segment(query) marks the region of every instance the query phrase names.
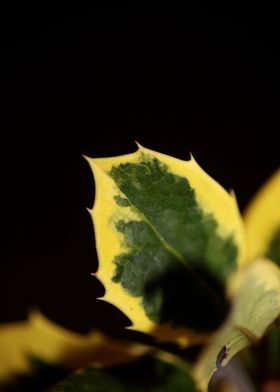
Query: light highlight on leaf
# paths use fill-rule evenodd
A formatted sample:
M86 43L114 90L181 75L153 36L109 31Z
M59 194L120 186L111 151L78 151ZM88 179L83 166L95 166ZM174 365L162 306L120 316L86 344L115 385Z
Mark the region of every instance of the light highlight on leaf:
M218 302L222 296L212 292L214 279L217 284L223 285L226 278L235 268L245 260L245 251L242 224L235 199L201 169L193 158L189 161L183 161L140 147L135 153L111 158L87 159L95 175L96 193L94 208L91 212L94 224L99 264L97 275L105 287L106 291L104 299L118 307L130 318L135 329L151 333L163 339L169 339L162 333L163 329L171 329L171 324L180 328L180 334L176 333L177 339L183 338L185 344L194 343L205 339L203 328L210 330L218 326L220 310ZM178 304L184 298L184 309L178 312ZM190 335L191 329L199 329L199 333ZM209 321L209 325L205 325L205 319Z
M244 348L257 341L264 335L268 328L275 320L278 316L280 312L280 271L278 267L270 261L263 259L250 264L247 268L240 272L235 278L234 291L235 289L234 306L228 320L222 328L217 333L211 344L206 348L194 370L193 374L201 391L207 391L209 381L215 371L221 366L225 366L234 355Z

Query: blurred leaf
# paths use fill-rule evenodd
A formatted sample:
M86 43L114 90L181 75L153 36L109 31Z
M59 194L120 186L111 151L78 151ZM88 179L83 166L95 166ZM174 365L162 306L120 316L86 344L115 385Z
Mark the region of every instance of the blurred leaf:
M229 194L200 168L193 158L187 162L143 148L139 146L139 150L132 154L110 158L87 159L94 173L96 188L95 206L91 212L94 223L99 264L97 276L106 288L104 299L116 306L130 318L134 329L152 334L161 340L176 341L183 345L187 345L205 341L208 335L206 333L216 328L223 320L227 312L223 289L225 280L245 259L243 228L237 205L234 196Z
M30 358L36 358L48 365L61 367L67 370L74 370L80 367L93 363L99 366L106 366L127 361L147 351L145 346L117 340L106 336L99 331L95 330L87 335L79 335L73 332L67 330L53 323L37 311L33 311L27 321L0 325L0 380L9 380L17 375L31 374L34 368Z
M45 362L33 357L29 357L28 360L30 367L33 370L28 374L17 374L12 380L10 379L5 382L0 384L0 388L1 392L36 392L41 391L49 387L63 379L69 374L69 370L63 369L63 368L45 363Z
M195 392L194 384L186 367L181 367L155 358L145 357L133 363L105 369L89 368L76 374L71 376L55 386L49 389L48 392L128 392L126 391L136 392Z
M280 267L280 170L277 170L258 192L248 206L245 212L245 227L249 254L251 258L259 256L267 256ZM267 356L265 366L262 360L260 362L260 367L266 367L266 373L280 377L280 326L277 326L265 340L262 344Z
M251 260L258 257L266 256L280 265L280 169L273 174L273 175L263 186L249 204L245 212L244 217L248 249L248 255Z
M225 325L218 331L211 344L206 348L194 369L194 376L201 391L207 391L209 380L217 369L226 365L233 356L241 350L260 340L267 330L268 327L273 323L280 313L280 271L278 267L270 261L263 259L254 262L236 276L234 287L235 292L233 309Z

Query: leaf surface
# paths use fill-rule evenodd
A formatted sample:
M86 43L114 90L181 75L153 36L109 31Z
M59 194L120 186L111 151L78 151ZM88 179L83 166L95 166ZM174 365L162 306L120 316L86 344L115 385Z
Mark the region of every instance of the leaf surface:
M175 340L183 344L195 343L206 339L206 333L218 326L225 316L226 308L222 299L225 279L245 260L245 252L242 223L234 196L228 193L199 167L195 160L184 161L140 147L135 153L111 158L88 159L95 177L96 191L94 208L90 211L93 219L99 263L97 276L106 288L104 299L116 306L130 318L134 329L152 334L162 340Z
M248 255L251 260L257 257L267 256L279 265L280 265L280 168L272 176L263 186L249 204L245 212L244 216L246 235L248 247Z
M66 379L62 382L48 390L48 392L72 392L76 391L83 392L124 392L128 391L135 392L195 392L194 383L186 368L180 367L170 363L154 358L145 357L133 363L107 369L99 369L89 368Z
M244 217L246 234L248 245L248 251L251 258L259 256L266 256L280 267L280 168L268 180L261 188L249 204L245 212ZM279 320L276 327L267 338L266 344L268 356L266 366L275 377L279 376L280 362L280 327Z
M280 313L280 270L274 263L268 260L262 259L250 264L245 270L235 277L234 288L235 292L232 312L225 324L217 333L212 342L204 351L195 368L193 373L200 391L208 391L208 384L212 376L217 369L226 365L233 356L246 347L257 342L263 337L269 326L273 323Z
M120 341L107 337L99 331L95 330L87 335L80 335L59 326L49 320L37 311L33 311L27 321L0 325L0 380L6 380L11 379L20 374L30 374L33 370L33 357L47 364L58 366L67 370L73 370L91 363L101 366L109 365L130 360L147 351L146 347L141 345Z

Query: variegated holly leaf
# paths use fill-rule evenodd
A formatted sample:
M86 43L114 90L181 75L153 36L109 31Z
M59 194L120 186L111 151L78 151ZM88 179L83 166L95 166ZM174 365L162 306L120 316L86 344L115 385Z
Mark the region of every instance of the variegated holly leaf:
M27 321L4 324L0 326L0 382L7 382L17 376L32 374L34 369L34 358L36 363L40 362L69 371L93 363L99 366L106 366L131 360L147 351L147 348L143 345L120 341L108 337L96 329L87 335L80 335L65 329L53 323L37 311L33 311Z
M251 259L262 256L266 256L275 262L280 266L280 168L264 185L249 204L244 214L244 218L248 248L248 254Z
M232 282L232 289L235 292L232 312L224 325L217 333L208 347L206 347L193 371L194 378L196 379L199 390L204 392L208 390L208 384L212 376L217 369L226 365L233 356L246 347L259 341L266 332L269 326L273 323L280 313L280 269L272 262L265 259L261 259L250 264L242 271L236 275L234 285Z
M72 392L76 391L83 392L99 392L104 391L125 392L129 391L134 392L188 392L195 392L195 387L192 379L186 367L179 366L156 358L148 357L144 357L133 363L105 369L89 368L74 375L69 377L60 383L48 390L48 392Z
M99 264L97 276L106 288L104 299L116 306L130 318L134 329L149 333L163 340L175 340L184 345L200 342L206 339L207 333L220 325L226 313L223 288L226 279L245 259L245 252L242 223L234 195L227 192L221 186L202 170L193 158L188 161L184 161L140 147L135 153L111 158L87 159L94 174L96 189L94 208L90 212L93 218Z

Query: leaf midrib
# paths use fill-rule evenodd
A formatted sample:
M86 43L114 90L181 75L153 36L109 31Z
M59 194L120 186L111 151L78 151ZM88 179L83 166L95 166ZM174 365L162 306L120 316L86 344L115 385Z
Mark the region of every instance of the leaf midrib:
M191 265L191 263L179 252L171 245L167 242L158 230L149 220L143 212L134 204L126 193L122 191L114 179L113 180L119 191L126 197L131 206L143 220L153 231L165 249L175 257L197 280L200 284L210 295L214 301L219 307L219 308L223 309L222 303L219 297L212 288L195 270Z

